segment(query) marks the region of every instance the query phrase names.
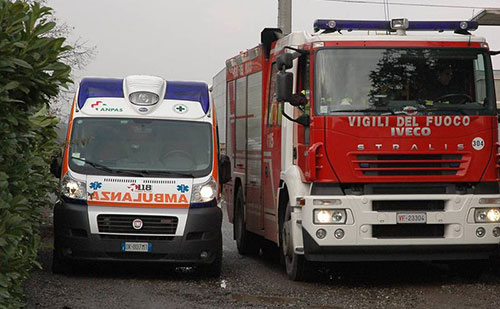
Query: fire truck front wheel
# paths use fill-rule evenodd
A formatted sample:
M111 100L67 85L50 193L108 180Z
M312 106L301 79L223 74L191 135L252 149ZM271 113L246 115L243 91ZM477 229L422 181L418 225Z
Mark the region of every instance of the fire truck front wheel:
M235 202L235 215L233 228L234 238L236 241L237 247L239 254L244 255L248 255L257 254L260 249L259 242L256 236L250 232L246 230L245 213L244 201L243 192L240 186L237 192Z
M299 255L294 252L294 247L292 233L292 225L293 223L291 217L292 207L288 201L282 224L280 234L281 232L281 239L282 243L280 247L281 247L283 251L284 259L287 275L294 281L302 281L306 280L309 273L309 263L305 260L304 255Z

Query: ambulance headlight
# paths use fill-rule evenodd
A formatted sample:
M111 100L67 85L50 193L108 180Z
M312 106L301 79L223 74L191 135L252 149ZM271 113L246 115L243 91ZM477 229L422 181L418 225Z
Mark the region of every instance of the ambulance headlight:
M157 104L159 100L159 96L157 94L150 92L134 92L129 95L129 99L131 103L138 105L143 105L145 106Z
M193 191L191 197L191 203L195 203L206 202L212 201L217 195L217 184L215 180L211 177L209 181L203 184L201 184L193 185Z
M343 209L314 209L313 214L314 225L315 224L345 224L346 222L346 211Z
M480 209L476 209L474 213L475 221L477 223L499 222L500 222L500 209L498 208L478 208Z
M86 198L86 182L82 182L73 178L67 173L63 178L61 181L61 191L63 195L67 197L72 199L85 200Z

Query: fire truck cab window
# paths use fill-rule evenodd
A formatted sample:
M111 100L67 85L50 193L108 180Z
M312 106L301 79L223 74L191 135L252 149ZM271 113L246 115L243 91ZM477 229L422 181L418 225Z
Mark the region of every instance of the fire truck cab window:
M421 112L430 111L445 111L456 110L461 113L473 113L484 112L493 104L492 74L483 68L489 68L490 57L484 50L466 48L440 49L401 49L325 49L318 51L315 64L315 112L322 115L341 112L392 113L411 107Z
M267 111L267 126L281 126L281 104L277 101L276 90L276 78L278 70L276 63L273 63L270 76L268 108Z

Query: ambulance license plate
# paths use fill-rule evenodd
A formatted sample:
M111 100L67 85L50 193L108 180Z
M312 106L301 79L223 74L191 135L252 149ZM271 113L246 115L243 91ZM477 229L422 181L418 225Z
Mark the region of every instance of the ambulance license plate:
M400 224L424 224L427 222L426 217L426 213L397 213L397 223Z
M127 252L151 252L152 250L152 245L151 243L143 242L123 242L122 245L122 251Z

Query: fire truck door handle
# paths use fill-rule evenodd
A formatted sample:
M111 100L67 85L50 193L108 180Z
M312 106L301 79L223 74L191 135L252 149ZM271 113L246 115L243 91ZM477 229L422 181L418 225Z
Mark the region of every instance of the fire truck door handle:
M268 166L265 166L265 176L268 177L269 175L269 173Z

